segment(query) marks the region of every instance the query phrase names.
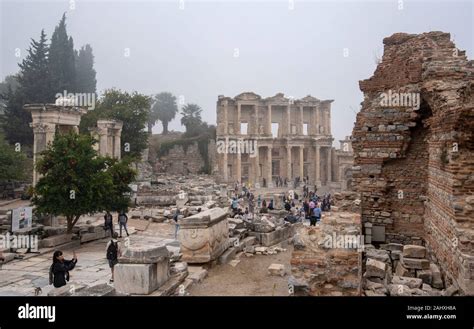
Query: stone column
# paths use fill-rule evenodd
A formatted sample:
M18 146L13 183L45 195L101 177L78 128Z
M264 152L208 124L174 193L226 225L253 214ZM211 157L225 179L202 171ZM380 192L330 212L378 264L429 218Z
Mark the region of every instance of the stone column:
M108 129L105 127L101 128L98 128L99 142L99 154L102 156L106 156L108 152L107 153L108 147Z
M259 150L258 145L255 149L256 154L253 160L254 165L254 184L259 183L260 183L259 177L260 179L259 170Z
M316 147L315 158L316 156L315 163L315 169L316 185L318 185L319 184L321 180L320 175L320 147L318 144Z
M237 113L236 124L235 131L237 135L240 135L241 133L241 104L239 103L237 103Z
M299 176L302 181L304 174L304 146L300 146L299 149Z
M258 104L256 104L255 106L254 104L255 120L255 128L254 132L258 137L259 133L259 113Z
M121 130L119 129L115 129L114 132L114 148L113 155L115 158L120 160L121 158Z
M303 135L304 131L304 121L303 110L303 106L300 106L299 109L299 118L299 134L302 135Z
M33 186L35 186L38 181L40 177L39 173L36 170L36 164L40 153L46 149L49 143L53 143L56 129L56 125L51 123L38 123L29 125L33 128L34 137L33 154L33 162L34 166L33 173Z
M241 153L240 146L236 155L236 179L240 184L241 182Z
M291 135L292 131L291 133L291 124L290 107L292 105L288 104L287 107L286 111L287 123L286 130L287 128L287 135Z
M320 128L320 134L326 134L326 126L325 121L326 121L325 117L325 113L324 109L320 108L319 108Z
M326 120L327 120L326 116L326 112L324 108L322 109L320 114L322 119L321 118L322 132L325 136L327 133L327 125Z
M267 149L267 187L273 187L272 174L272 146L268 146Z
M292 174L291 165L292 161L291 156L291 151L292 147L291 145L287 145L286 148L286 163L287 175L287 179L290 180L292 179Z
M223 134L226 135L228 134L228 100L224 101L224 108L223 123Z
M310 115L310 123L308 129L309 136L310 135L316 135L316 109L318 108L312 107L311 106Z
M227 148L229 144L228 143L228 137L225 137L225 146L226 146L223 153L223 171L224 181L227 182L228 180L228 150Z
M321 125L321 117L320 113L321 107L320 109L319 104L316 108L316 126L315 124L316 130L316 135L319 135L320 133L320 128L319 128Z
M109 129L108 133L107 134L107 155L110 155L108 156L113 157L114 153L114 136L113 129Z
M331 112L329 107L328 106L327 113L327 134L331 135Z
M272 134L272 112L271 105L268 105L267 114L267 129L266 133L271 136Z
M328 185L332 180L332 148L330 147L326 149L328 150L327 153L327 175Z

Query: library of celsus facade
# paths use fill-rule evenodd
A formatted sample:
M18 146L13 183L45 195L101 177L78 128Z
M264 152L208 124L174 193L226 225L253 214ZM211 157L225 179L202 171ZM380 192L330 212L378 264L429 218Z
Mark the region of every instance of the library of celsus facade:
M309 95L301 99L286 98L281 92L272 97L264 98L252 92L245 92L233 98L229 97L219 96L217 103L217 156L219 177L221 181L230 183L235 182L247 183L251 186L273 187L278 178L292 182L298 177L302 180L307 177L309 184L331 187L333 183L338 188L347 186L340 182L343 178L338 167L338 152L332 148L333 138L331 134L331 104L334 100L320 100Z

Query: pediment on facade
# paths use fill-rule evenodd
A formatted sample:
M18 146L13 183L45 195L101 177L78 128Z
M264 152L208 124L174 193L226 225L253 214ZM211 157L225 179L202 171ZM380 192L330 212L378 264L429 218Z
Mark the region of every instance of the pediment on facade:
M269 97L264 100L271 103L288 103L290 102L290 98L284 97L286 96L282 93L277 93L275 96Z
M246 101L252 101L261 100L261 96L255 93L251 92L243 92L235 97L235 100Z
M314 97L310 95L308 95L303 98L299 100L300 102L305 103L319 103L320 101L319 99Z

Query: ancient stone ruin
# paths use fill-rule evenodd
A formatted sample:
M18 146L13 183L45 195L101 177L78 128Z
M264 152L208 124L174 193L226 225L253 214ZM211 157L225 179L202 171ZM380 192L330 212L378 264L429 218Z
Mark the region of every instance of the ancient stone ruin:
M384 39L384 55L373 76L359 83L365 97L354 128L352 137L355 161L353 179L355 187L361 194L362 220L365 229L366 243L397 243L427 246L427 259L440 265L447 286L454 284L464 294L474 294L474 232L473 228L474 208L474 138L474 71L473 62L467 59L464 51L458 50L447 32L431 32L418 35L398 33ZM418 271L429 269L430 264L423 265L421 259L426 257L407 257L404 253L406 260L397 265L404 267L401 271L419 275Z
M121 158L121 135L123 124L121 121L113 120L97 120L97 127L90 129L92 137L93 137L99 142L94 145L99 154L103 156L108 156L113 157L119 159Z
M296 100L279 93L272 97L264 98L252 92L244 92L233 98L229 97L219 96L217 103L217 157L219 178L224 182L244 182L258 186L272 187L276 178L281 177L291 182L297 177L308 177L310 183L318 186L322 185L333 188L340 188L345 177L339 168L339 156L351 152L347 146L337 153L332 147L331 122L331 104L334 100L320 100L309 95L301 99ZM347 171L351 169L351 158L340 161ZM343 182L343 187L347 187L347 183ZM348 139L344 144L349 144Z
M78 132L78 128L81 116L86 113L86 109L77 107L73 105L39 104L26 104L23 108L27 111L31 111L32 119L31 127L33 128L34 137L33 160L35 165L39 154L40 153L45 150L48 144L53 142L56 133L64 133L70 130ZM33 174L33 186L39 181L39 175L34 169Z

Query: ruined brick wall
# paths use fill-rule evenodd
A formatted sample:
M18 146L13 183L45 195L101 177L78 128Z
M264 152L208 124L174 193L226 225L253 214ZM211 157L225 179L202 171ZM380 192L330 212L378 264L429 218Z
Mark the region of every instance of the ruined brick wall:
M474 77L473 62L467 60L464 52L457 50L448 33L432 32L418 35L398 33L384 39L384 55L372 78L359 82L365 97L353 131L353 144L355 159L354 183L362 198L362 222L385 228L385 238L386 242L421 243L426 245L432 257L438 261L448 281L455 281L465 294L474 294L474 150L473 143L474 92L473 87ZM395 102L382 102L391 93L407 101L403 104ZM407 100L409 95L419 95L419 106Z

